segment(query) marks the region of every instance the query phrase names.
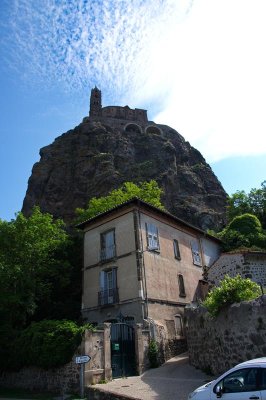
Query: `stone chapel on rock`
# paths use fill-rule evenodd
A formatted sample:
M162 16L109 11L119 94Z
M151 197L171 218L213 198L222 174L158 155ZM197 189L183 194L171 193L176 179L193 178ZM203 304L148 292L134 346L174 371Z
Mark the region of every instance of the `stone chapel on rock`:
M91 90L90 103L89 117L84 117L83 122L95 120L100 121L109 122L111 126L115 126L119 128L123 127L124 130L128 132L132 131L142 133L153 133L161 135L162 133L161 129L153 122L148 120L147 114L147 110L141 109L132 109L128 106L110 106L102 107L102 98L101 91L96 87Z

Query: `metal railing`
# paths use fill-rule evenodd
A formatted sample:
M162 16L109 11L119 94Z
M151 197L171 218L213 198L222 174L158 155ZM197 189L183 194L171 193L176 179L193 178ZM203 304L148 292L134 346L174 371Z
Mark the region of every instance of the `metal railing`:
M114 304L118 302L119 302L119 297L118 288L112 288L114 289L110 289L98 292L98 305L101 305Z

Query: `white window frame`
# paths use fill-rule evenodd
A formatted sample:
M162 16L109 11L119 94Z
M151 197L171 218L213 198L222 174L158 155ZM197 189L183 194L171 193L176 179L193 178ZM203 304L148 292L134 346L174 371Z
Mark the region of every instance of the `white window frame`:
M100 257L101 261L104 261L109 260L115 257L116 255L116 247L115 234L115 230L114 228L108 230L101 233L100 244L101 247L100 252ZM112 238L112 244L108 246L107 242L111 239L109 238Z
M197 240L196 239L191 241L191 248L193 263L195 265L202 267L202 262L201 255L200 246Z
M117 283L117 267L112 267L112 268L105 270L100 271L100 292L103 293L102 305L107 304L113 304L114 302L114 290L118 290ZM106 295L107 302L103 301Z
M160 250L159 241L159 237L158 230L157 226L152 223L146 223L146 228L147 242L147 246L149 250L158 251Z

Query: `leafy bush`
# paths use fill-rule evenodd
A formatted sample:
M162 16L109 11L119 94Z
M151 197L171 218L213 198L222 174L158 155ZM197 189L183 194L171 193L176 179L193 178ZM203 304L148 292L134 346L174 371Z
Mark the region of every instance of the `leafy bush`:
M87 324L83 326L78 326L75 322L66 320L43 320L39 322L34 322L27 328L21 331L14 343L13 349L12 365L16 368L20 368L26 366L36 366L46 369L60 366L70 362L75 351L81 342L82 334L85 329L92 329L91 325Z
M258 297L262 293L259 285L249 279L245 279L238 275L232 278L227 275L221 282L219 287L215 287L214 289L210 291L206 298L203 302L203 304L207 309L212 316L217 316L222 309L231 304L254 299Z
M158 367L159 363L158 362L158 347L156 341L153 339L152 338L149 344L148 351L148 356L151 368L154 368Z
M223 241L223 250L228 251L245 247L246 248L250 248L255 247L261 249L266 249L266 236L265 232L262 228L261 224L259 220L255 215L249 214L244 214L234 218L217 236Z

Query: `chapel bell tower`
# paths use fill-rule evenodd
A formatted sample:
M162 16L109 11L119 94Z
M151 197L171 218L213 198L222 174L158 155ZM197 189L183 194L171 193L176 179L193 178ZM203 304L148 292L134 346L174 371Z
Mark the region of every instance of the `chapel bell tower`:
M101 90L99 90L95 85L95 88L91 90L90 105L90 109L89 116L92 117L97 116L101 116L101 111L102 107L101 100Z

